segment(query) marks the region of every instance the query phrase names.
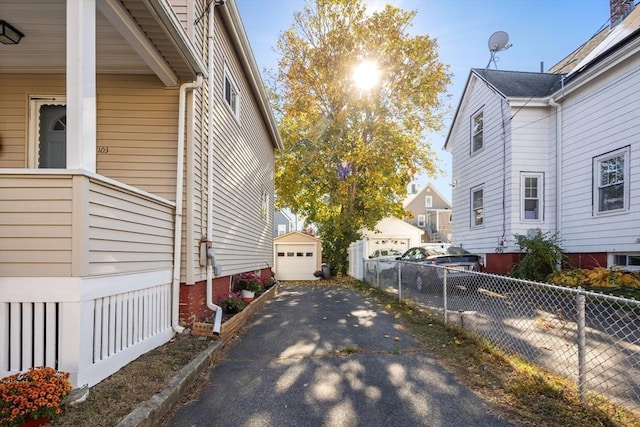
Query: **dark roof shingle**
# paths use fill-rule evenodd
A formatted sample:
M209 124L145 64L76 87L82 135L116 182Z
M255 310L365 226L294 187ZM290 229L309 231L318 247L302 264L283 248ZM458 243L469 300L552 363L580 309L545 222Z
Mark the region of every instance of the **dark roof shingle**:
M560 88L563 75L559 74L524 72L495 70L474 68L472 71L485 80L493 86L506 97L548 97Z

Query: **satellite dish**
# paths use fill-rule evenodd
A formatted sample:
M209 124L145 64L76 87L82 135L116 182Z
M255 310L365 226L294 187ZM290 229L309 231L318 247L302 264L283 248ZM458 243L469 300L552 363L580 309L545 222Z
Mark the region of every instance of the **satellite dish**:
M512 46L508 43L509 37L507 33L503 31L497 31L492 34L489 39L488 44L489 50L493 53L507 49Z

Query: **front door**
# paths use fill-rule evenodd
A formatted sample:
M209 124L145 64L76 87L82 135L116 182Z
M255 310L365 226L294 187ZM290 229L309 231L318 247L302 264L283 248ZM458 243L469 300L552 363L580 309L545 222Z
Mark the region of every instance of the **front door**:
M39 97L30 99L30 126L31 130L30 139L30 156L29 167L44 168L66 168L66 109L65 100L60 98L45 98Z

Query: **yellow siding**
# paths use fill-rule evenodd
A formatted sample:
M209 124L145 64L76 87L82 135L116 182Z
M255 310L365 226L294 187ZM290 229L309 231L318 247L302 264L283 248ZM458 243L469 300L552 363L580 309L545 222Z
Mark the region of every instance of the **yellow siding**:
M0 175L0 277L21 276L70 276L72 263L72 181L70 176L41 175L35 176L22 176Z
M89 217L89 275L95 275L130 272L137 272L171 268L172 264L173 238L173 222L172 209L153 200L149 200L139 195L92 180L90 188Z
M2 148L0 152L0 168L23 168L27 166L26 156L27 138L28 95L64 95L66 90L65 76L61 74L2 74L0 78L0 143Z
M178 89L165 89L159 80L152 76L111 75L99 76L97 84L97 136L98 142L97 169L98 173L170 200L175 200L176 151L178 106Z

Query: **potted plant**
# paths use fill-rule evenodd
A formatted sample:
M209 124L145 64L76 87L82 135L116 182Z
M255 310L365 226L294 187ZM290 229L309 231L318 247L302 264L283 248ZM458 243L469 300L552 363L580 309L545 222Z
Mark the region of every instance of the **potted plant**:
M69 373L62 372L50 367L34 367L25 372L16 374L0 379L0 425L7 426L41 425L62 412L61 405L63 399L72 389L69 379Z
M241 291L242 298L250 299L254 298L256 293L262 292L264 288L260 277L254 273L243 273L238 276L236 283L236 288Z
M225 313L230 314L237 314L245 308L247 304L243 300L240 295L234 292L230 292L225 294L221 300L220 305Z

